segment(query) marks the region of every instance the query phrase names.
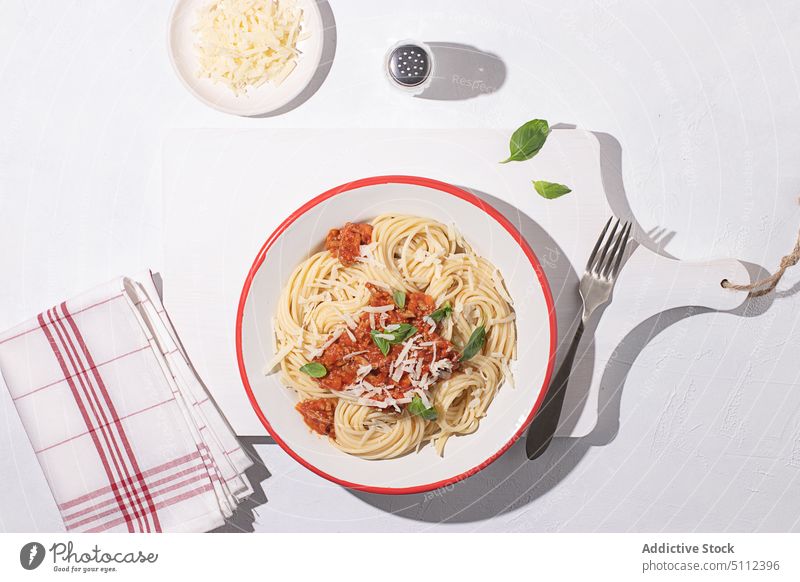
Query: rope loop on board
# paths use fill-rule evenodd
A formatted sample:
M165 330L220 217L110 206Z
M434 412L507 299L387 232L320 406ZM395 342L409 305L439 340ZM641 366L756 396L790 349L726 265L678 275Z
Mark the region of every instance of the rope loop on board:
M800 234L798 234L798 238L792 252L786 255L781 259L779 267L772 275L757 281L750 284L735 284L725 279L721 283L722 287L734 290L750 292L750 296L757 297L762 296L767 294L774 290L788 268L797 265L800 260Z

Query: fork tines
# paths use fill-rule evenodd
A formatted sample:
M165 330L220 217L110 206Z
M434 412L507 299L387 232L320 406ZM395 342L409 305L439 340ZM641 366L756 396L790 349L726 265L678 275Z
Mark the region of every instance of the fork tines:
M618 273L630 235L632 224L627 221L621 224L619 217L606 238L606 234L614 217L608 219L587 262L586 271L591 273L598 277L613 279Z

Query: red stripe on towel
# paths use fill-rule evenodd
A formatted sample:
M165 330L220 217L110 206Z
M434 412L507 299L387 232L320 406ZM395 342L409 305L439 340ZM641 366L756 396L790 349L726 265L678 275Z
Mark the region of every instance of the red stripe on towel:
M208 484L158 503L156 505L158 509L162 509L206 492L213 489L213 485ZM87 530L87 533L96 533L110 529L122 523L123 519L118 517L117 519L107 522L89 530Z
M120 512L118 508L113 507L109 509L96 514L85 517L76 522L70 523L66 523L68 518L64 517L65 526L69 531L92 523L103 518ZM155 492L154 495L160 497L165 494L182 488L200 481L209 479L207 474L198 474L178 482L165 487ZM78 517L78 515L74 515L71 519Z
M102 500L98 500L82 509L78 510L71 514L67 515L63 515L63 520L66 522L99 510L113 503L113 498L109 498ZM205 466L202 464L184 469L170 475L149 483L150 490L155 490L158 486L163 485L171 481L184 476L189 475L200 470L204 470ZM159 491L153 494L155 498L164 491Z
M121 441L133 470L134 475L140 475L141 471L135 455L131 447L126 433L121 423L113 402L108 392L99 369L97 367L80 331L67 307L66 302L62 302L61 309L75 336L86 358L91 372L94 377L114 422L114 426ZM156 508L146 482L139 476L138 481L147 504L147 510L152 520L156 532L162 532ZM137 502L140 502L137 495Z
M79 409L84 422L92 438L108 480L129 532L134 532L132 520L127 510L125 503L120 495L118 486L111 470L103 448L99 441L90 418L73 379L70 374L60 350L53 335L47 327L43 314L39 314L37 318L41 329L43 331L69 385L75 401Z
M144 471L141 476L145 478L158 474L172 468L180 466L200 457L199 451L197 451L186 455ZM108 493L113 489L109 485L90 492L79 497L60 504L58 506L60 510L64 511L80 504Z
M109 421L95 388L86 373L84 363L81 359L79 354L62 318L59 318L55 307L48 312L52 327L61 342L63 351L72 367L72 371L83 391L89 410L93 413L95 430L104 440L111 464L116 473L115 477L120 484L125 500L131 509L139 527L140 531L150 531L149 522L145 516L145 512L133 487L126 483L124 477L129 476L129 471L113 432L109 426Z

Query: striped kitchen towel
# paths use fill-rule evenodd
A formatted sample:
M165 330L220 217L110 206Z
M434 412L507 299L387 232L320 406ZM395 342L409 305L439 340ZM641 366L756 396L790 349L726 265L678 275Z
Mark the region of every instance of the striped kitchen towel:
M244 472L252 463L193 369L164 310L150 272L140 282L121 277L69 301L63 302L0 336L0 369L68 531L85 532L200 532L218 527L231 515L239 502L253 492Z

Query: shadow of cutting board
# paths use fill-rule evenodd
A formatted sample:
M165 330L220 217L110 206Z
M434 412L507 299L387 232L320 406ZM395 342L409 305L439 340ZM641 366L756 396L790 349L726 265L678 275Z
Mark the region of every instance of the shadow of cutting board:
M509 131L478 129L449 130L389 129L282 129L236 130L191 129L172 131L165 139L163 152L165 304L195 365L237 433L245 436L265 433L252 410L239 380L234 347L234 320L241 287L252 260L268 235L285 217L310 198L341 183L373 175L406 174L430 177L468 188L503 212L528 240L546 271L556 303L560 345L567 343L580 306L576 284L598 235L611 213L603 188L600 145L593 133L574 129L554 129L540 154L523 163L498 164L507 156ZM619 277L613 300L599 319L593 335L585 336L569 387L558 436L581 437L591 432L597 423L600 378L618 343L641 323L656 314L676 307L697 306L726 311L740 306L746 295L722 289L721 279L750 280L744 266L734 259L691 264L665 258L640 245L633 251ZM567 183L573 192L557 200L545 200L534 193L531 179ZM517 389L525 385L525 378L517 378Z

